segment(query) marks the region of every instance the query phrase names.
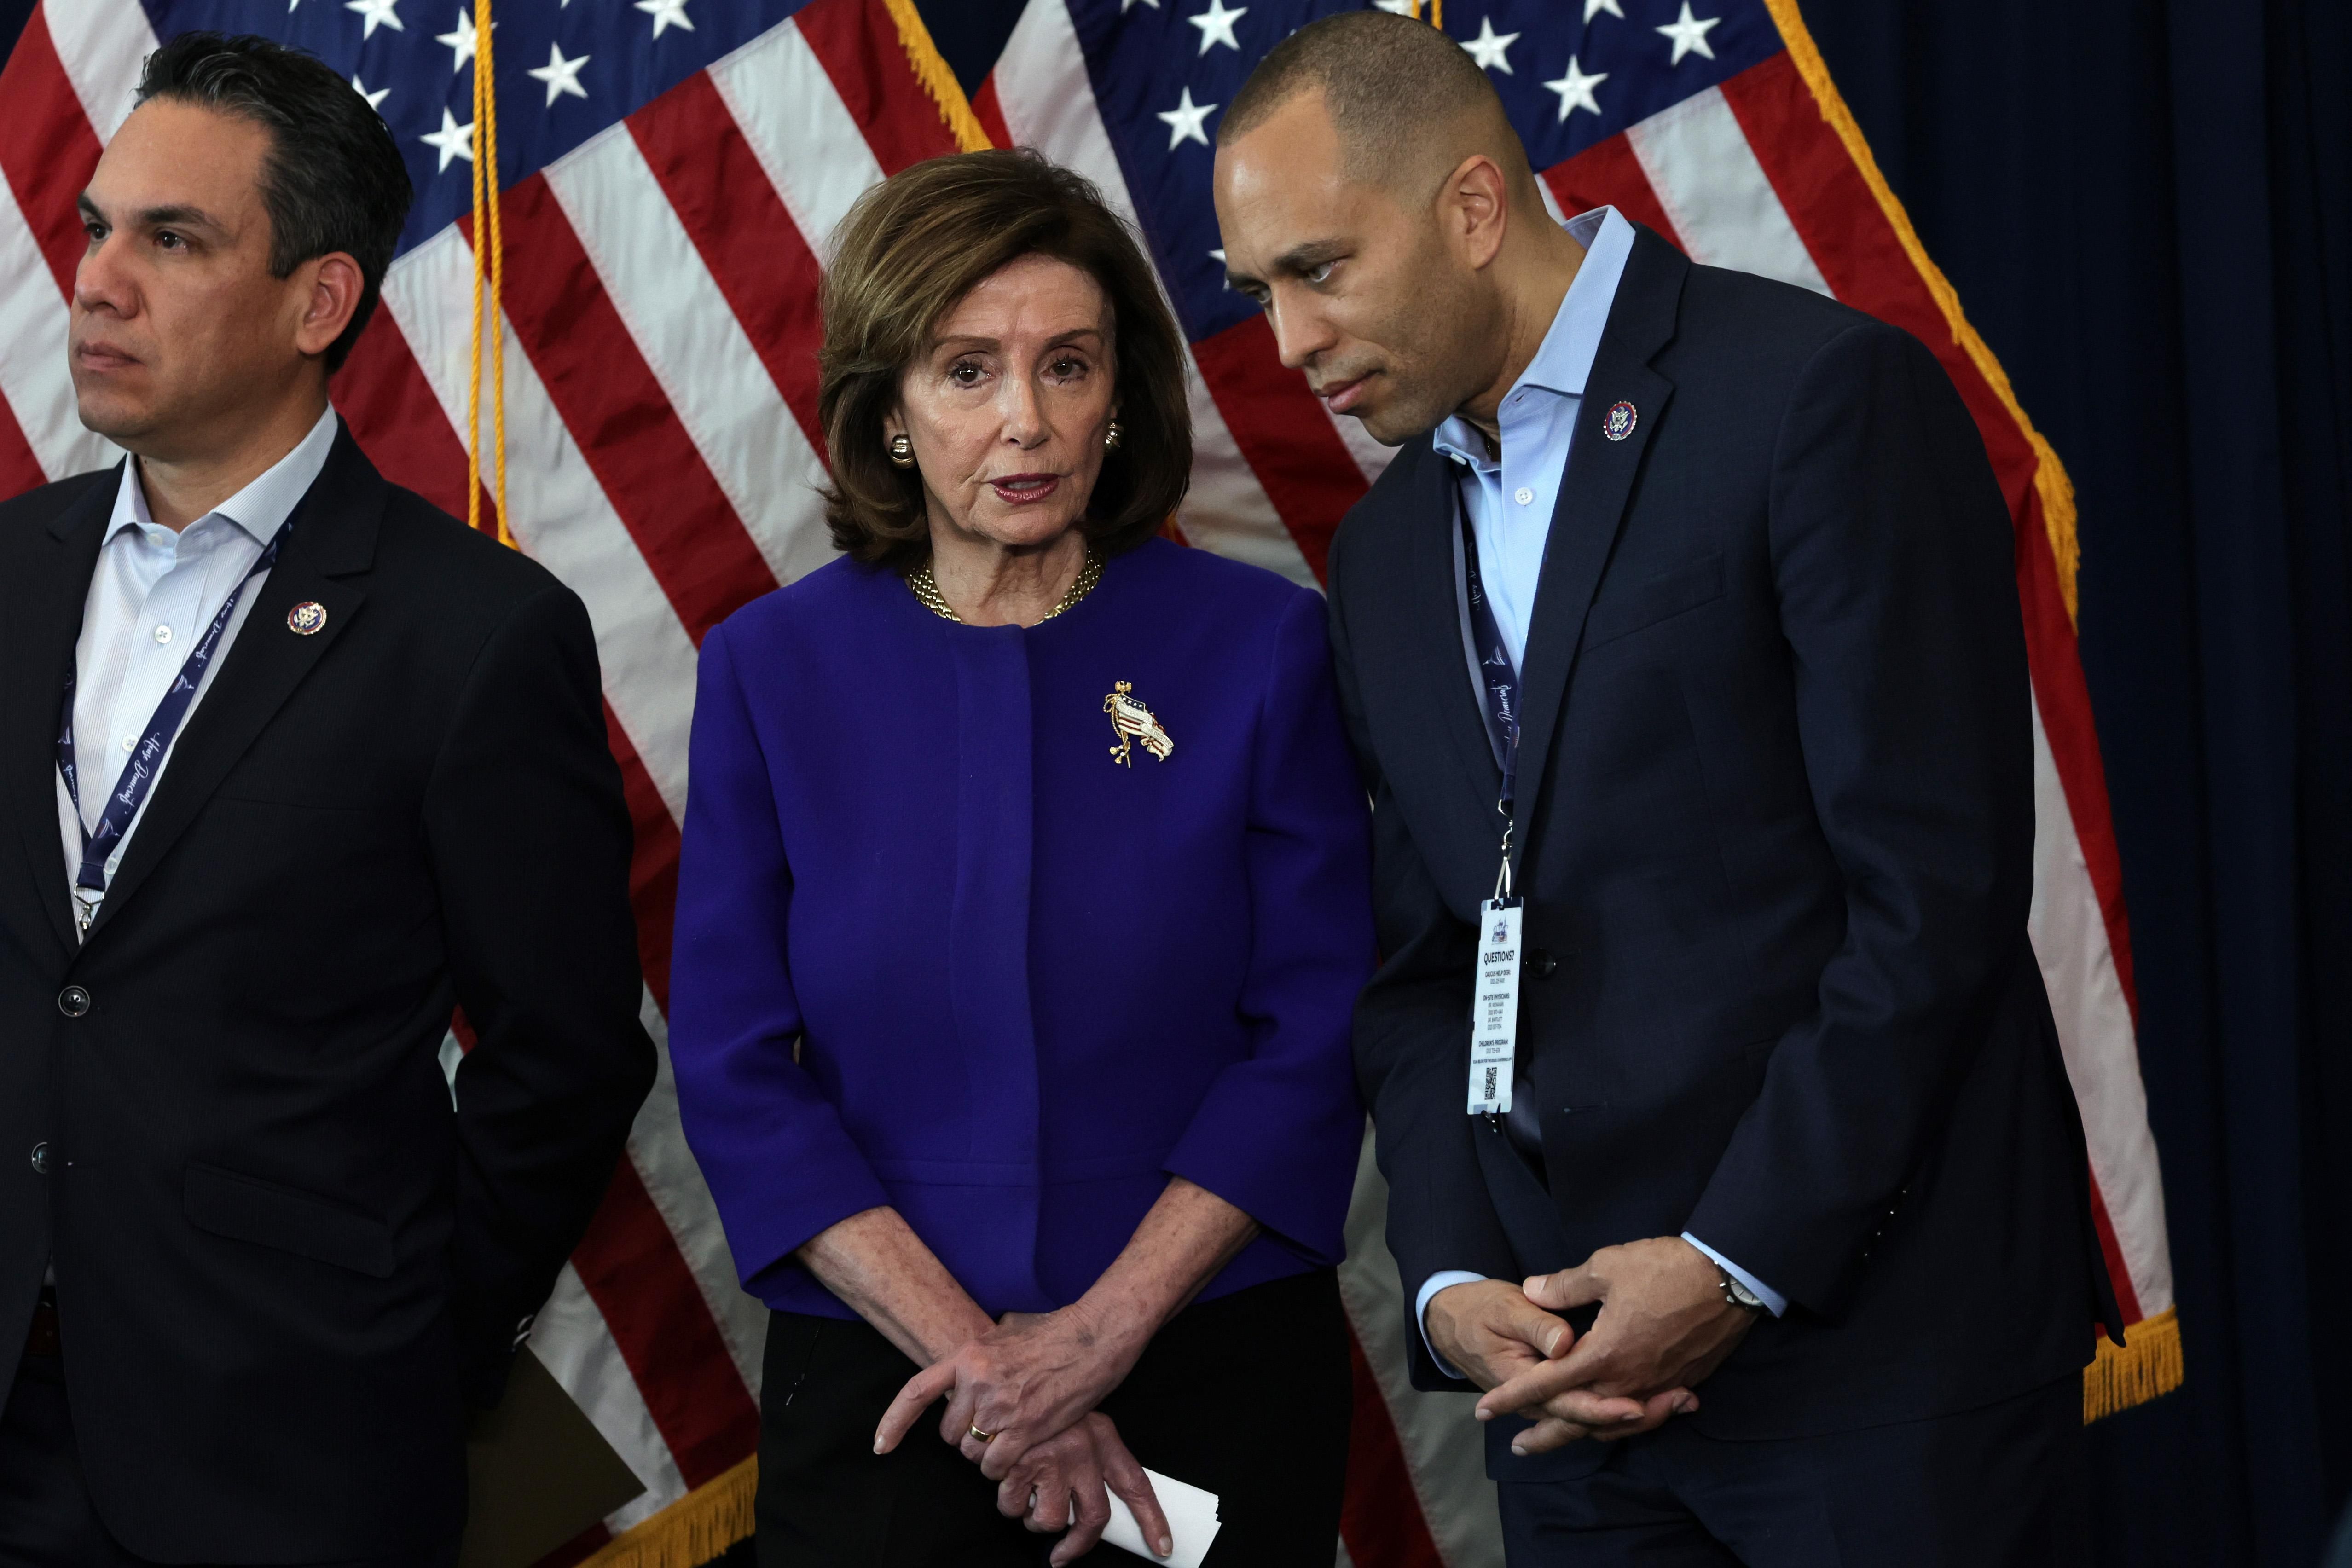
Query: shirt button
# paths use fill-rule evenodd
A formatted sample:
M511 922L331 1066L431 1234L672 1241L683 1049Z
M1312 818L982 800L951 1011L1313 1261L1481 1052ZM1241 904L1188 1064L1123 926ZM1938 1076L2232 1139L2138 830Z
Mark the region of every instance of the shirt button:
M46 1175L49 1166L49 1155L48 1145L44 1142L35 1144L30 1153L30 1164L37 1174Z
M172 629L167 625L159 625L155 627L153 634L155 642L159 644L168 644L172 640L173 635Z
M1514 499L1520 505L1524 506L1530 505L1534 497L1534 493L1531 488L1523 486L1516 491Z
M92 997L87 989L77 984L66 988L58 995L58 1010L65 1016L77 1019L85 1016L92 1008Z
M121 749L127 753L135 749L139 737L134 734L126 734L121 739Z

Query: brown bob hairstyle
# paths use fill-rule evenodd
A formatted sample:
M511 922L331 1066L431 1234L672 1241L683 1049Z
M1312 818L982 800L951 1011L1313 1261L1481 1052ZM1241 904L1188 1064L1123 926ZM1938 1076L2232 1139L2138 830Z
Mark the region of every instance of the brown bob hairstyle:
M936 158L909 167L863 193L841 223L821 293L824 334L819 356L820 401L832 485L823 495L835 546L862 561L910 570L929 554L929 531L919 473L889 463L883 420L898 405L902 372L924 353L939 323L974 287L1016 258L1037 254L1063 260L1092 276L1109 301L1120 444L1105 461L1080 527L1098 553L1114 555L1157 533L1186 494L1192 460L1191 426L1184 389L1182 340L1136 238L1088 181L1027 150L987 151Z

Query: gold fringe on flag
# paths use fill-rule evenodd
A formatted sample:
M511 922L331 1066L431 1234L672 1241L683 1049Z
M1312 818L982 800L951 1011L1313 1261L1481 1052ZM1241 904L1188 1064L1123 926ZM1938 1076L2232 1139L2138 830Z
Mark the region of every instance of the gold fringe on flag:
M1852 113L1836 89L1799 12L1798 0L1765 0L1792 59L1826 120L1843 143L1945 318L1958 345L1970 357L2037 455L2035 484L2055 562L2058 585L2071 622L2077 619L2077 580L2080 554L2074 489L2055 452L2022 411L2005 371L1962 311L1955 289L1927 255L1906 214L1883 175Z
M915 76L939 109L944 121L962 152L987 150L993 144L980 122L953 72L937 48L917 8L916 0L885 0Z
M583 1561L579 1568L701 1568L753 1533L757 1456L747 1458L620 1536Z
M496 517L498 538L511 548L516 544L508 518L505 406L504 402L502 286L503 282L502 192L499 185L496 131L494 44L491 0L474 0L476 37L473 84L472 232L473 287L467 442L468 460L467 500L469 527L479 529L483 459L480 404L487 285L492 371Z
M2175 1311L2169 1309L2126 1328L2126 1343L2120 1347L2103 1336L2097 1343L2095 1359L2084 1371L2084 1422L2087 1424L2176 1390L2183 1382L2185 1372L2179 1328Z

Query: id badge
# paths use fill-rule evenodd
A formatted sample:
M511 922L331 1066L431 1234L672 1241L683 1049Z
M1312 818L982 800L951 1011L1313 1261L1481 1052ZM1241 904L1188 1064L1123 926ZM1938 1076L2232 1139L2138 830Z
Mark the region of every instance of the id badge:
M1519 990L1523 904L1517 897L1498 897L1481 904L1476 984L1472 1010L1467 1110L1472 1114L1503 1115L1511 1110Z

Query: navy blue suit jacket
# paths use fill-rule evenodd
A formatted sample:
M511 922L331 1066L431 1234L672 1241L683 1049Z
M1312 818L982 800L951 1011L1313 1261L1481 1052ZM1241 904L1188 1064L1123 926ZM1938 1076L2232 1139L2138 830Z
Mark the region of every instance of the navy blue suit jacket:
M1538 1100L1548 1187L1490 1124L1465 1113L1475 908L1496 879L1498 775L1464 660L1451 556L1451 465L1416 439L1345 520L1330 560L1332 624L1343 706L1375 799L1377 903L1384 962L1358 1010L1357 1061L1391 1191L1389 1233L1408 1299L1433 1270L1461 1268L1507 1279L1577 1263L1603 1245L1689 1230L1789 1297L1702 1389L1701 1427L1727 1437L1801 1435L1958 1410L2062 1377L2088 1361L2093 1321L2115 1322L2090 1218L2083 1135L2026 928L2033 825L2030 697L2009 517L1971 419L1940 366L1914 338L1810 292L1692 263L1645 229L1627 267L1589 383L1543 565L1523 673L1525 722L1514 835L1528 907L1520 1050ZM1426 1355L1417 1324L1406 1336L1423 1386L1451 1386ZM1639 413L1630 436L1605 440L1600 423L1619 401Z
M243 1563L371 1560L455 1541L465 1518L464 1403L497 1404L514 1350L601 1200L655 1072L627 895L630 821L603 718L595 642L584 606L547 571L385 481L345 430L173 752L85 943L77 940L56 804L58 719L121 469L64 480L0 505L0 1370L13 1375L46 1268L52 1267L79 1465L107 1529L142 1560ZM458 1004L478 1037L450 1088L437 1054ZM326 610L324 627L296 636L289 613L307 601Z

